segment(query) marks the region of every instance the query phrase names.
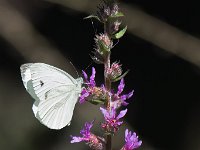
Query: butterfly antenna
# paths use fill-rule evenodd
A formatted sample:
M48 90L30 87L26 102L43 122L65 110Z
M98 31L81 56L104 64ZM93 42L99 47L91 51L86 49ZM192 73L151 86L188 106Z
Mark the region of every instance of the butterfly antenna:
M96 36L97 30L98 29L95 29L93 20L91 19L93 18L90 18L93 29L93 30Z
M91 62L84 70L84 71L88 69L93 63L93 61L91 61Z
M111 47L114 48L119 42L119 38L116 43L115 42L114 46Z
M69 61L76 73L78 77L80 77L78 71L77 70L71 61Z

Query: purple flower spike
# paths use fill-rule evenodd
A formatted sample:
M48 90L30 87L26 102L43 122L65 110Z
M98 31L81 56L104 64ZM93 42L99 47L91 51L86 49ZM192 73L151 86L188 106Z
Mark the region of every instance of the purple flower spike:
M138 141L138 137L134 131L133 134L130 130L129 132L128 129L126 129L125 134L125 142L126 142L122 149L120 150L134 150L141 146L142 142L143 141Z
M119 115L116 116L116 112L115 108L112 107L110 111L100 107L100 109L103 115L104 115L105 123L102 124L102 128L106 129L108 131L116 132L119 128L119 127L123 122L124 121L120 121L118 120L125 116L126 112L127 114L127 109L120 111Z

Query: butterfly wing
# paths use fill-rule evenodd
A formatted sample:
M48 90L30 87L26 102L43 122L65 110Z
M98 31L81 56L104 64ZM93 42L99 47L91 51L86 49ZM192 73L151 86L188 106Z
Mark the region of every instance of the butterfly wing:
M25 87L29 93L35 100L32 108L35 116L41 123L52 129L59 129L65 126L70 123L73 113L74 107L77 101L79 95L81 91L81 82L77 82L72 76L58 68L42 63L29 63L24 65L20 66L22 79Z
M36 116L41 123L52 129L60 129L66 126L67 125L69 125L72 118L74 108L77 101L77 99L79 95L75 90L66 86L59 86L47 92L45 96L46 98L46 100L39 103Z

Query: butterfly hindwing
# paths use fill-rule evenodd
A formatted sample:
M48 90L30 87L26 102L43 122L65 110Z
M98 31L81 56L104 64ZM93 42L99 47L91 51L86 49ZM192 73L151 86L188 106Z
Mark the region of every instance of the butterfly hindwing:
M75 99L79 98L75 90L68 90L70 89L66 87L68 86L61 86L54 89L51 89L46 95L46 100L41 102L40 103L38 107L38 113L36 116L40 122L49 127L50 128L58 129L62 128L68 124L70 123L73 113L74 107L76 103ZM67 102L66 100L67 98Z

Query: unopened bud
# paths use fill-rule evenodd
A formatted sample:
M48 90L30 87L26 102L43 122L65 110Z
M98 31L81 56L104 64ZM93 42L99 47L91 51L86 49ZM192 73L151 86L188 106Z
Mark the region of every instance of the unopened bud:
M90 141L89 139L88 143L85 144L88 144L91 149L96 150L103 150L104 148L104 144L102 142L101 138L100 138L93 134L90 135Z
M97 47L100 47L101 49L102 46L106 48L106 49L110 49L111 48L113 43L112 42L108 36L107 34L99 34L101 35L96 35L95 41L97 45Z
M111 10L111 16L113 16L117 14L119 10L118 4L116 3L114 3Z
M111 66L111 67L107 69L106 73L108 78L110 78L112 80L116 79L118 77L122 74L122 69L120 64L116 62L114 62Z

